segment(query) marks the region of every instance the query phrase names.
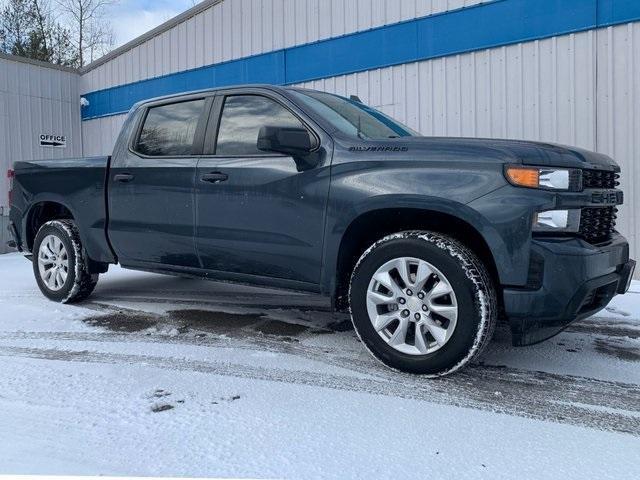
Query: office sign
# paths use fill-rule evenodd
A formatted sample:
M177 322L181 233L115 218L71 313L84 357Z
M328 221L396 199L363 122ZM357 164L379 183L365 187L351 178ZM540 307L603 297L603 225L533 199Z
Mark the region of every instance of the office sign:
M40 147L62 148L66 148L66 135L49 134L43 133L39 135Z

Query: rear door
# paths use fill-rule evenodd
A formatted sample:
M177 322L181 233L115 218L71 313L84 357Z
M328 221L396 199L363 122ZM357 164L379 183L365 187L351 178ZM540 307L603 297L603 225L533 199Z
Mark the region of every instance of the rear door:
M194 180L198 156L202 151L202 143L212 97L197 97L150 105L141 112L128 145L122 146L115 152L110 171L109 186L109 236L121 264L128 265L153 264L180 267L199 267L194 238L195 231Z
M326 148L329 139L322 140L321 133L311 127L308 119L284 98L264 92L259 94L237 94L219 95L213 108L205 145L209 145L212 155L204 157L199 161L196 180L197 222L197 247L203 267L212 270L259 277L267 277L315 285L320 283L325 212L330 180L329 157ZM261 152L257 147L258 132L262 126L304 127L319 140L320 163L314 168L303 171L291 156Z

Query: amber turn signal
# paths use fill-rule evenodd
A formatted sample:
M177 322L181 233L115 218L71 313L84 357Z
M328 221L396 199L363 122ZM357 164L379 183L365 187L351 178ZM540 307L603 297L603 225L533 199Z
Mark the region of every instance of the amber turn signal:
M538 188L540 185L540 170L537 168L532 168L509 166L506 170L506 175L509 181L513 184L519 186L533 188Z

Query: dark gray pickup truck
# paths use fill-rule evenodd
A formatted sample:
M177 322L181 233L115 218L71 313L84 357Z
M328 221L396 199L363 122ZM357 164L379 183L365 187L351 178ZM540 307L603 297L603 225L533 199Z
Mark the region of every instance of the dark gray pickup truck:
M31 254L36 281L45 296L55 301L72 302L86 298L111 263L127 268L306 291L329 296L336 310L349 310L358 335L374 356L385 364L399 370L436 376L453 372L475 358L491 338L498 318L508 319L515 345L527 345L550 338L576 319L598 312L617 294L627 291L636 263L629 259L629 243L615 231L616 212L624 197L618 187L619 166L606 156L569 147L520 141L424 137L360 101L305 89L256 86L203 91L138 103L128 116L111 157L19 162L14 166L10 216L14 247Z

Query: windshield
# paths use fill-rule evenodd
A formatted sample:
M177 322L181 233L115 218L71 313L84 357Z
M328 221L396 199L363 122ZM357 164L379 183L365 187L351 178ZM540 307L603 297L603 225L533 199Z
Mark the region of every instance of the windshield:
M357 101L331 94L313 91L291 91L297 98L334 126L338 130L348 135L370 140L415 136L420 136L415 131L380 112Z

